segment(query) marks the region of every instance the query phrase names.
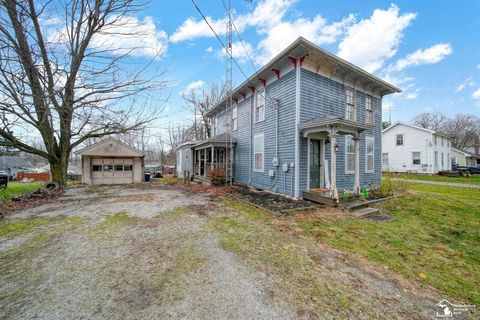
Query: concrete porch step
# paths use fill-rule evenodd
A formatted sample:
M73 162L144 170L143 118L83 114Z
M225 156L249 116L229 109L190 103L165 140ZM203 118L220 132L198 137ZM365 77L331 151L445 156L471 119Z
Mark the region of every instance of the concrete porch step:
M357 209L350 212L353 215L359 218L365 218L371 215L373 215L379 212L379 209L376 208L366 207L365 208Z
M368 201L367 201L356 200L352 201L341 203L341 206L350 211L351 211L363 208L368 207L369 204Z

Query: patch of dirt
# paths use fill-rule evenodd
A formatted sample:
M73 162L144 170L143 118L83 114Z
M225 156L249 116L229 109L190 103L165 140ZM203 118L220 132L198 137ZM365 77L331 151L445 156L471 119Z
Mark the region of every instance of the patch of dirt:
M304 200L293 200L286 197L263 191L259 191L245 186L236 186L231 189L230 193L234 196L249 202L253 204L267 209L268 210L274 211L285 214L296 210L320 208L325 206L310 201Z
M41 190L43 189L38 189L37 191L26 193L24 195L7 200L0 199L0 220L4 219L5 217L14 212L36 207L52 203L56 203L60 201L59 199L62 193L56 192L45 192Z

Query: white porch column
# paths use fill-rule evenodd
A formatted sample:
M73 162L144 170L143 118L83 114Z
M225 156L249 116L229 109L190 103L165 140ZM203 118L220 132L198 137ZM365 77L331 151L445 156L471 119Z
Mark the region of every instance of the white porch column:
M354 182L354 186L353 190L355 195L360 195L360 136L357 132L357 134L355 134L353 139L354 141L355 162Z
M338 135L337 136L336 131L334 127L329 134L331 149L331 184L332 196L338 203L338 192L336 182L336 153L335 148L337 143L337 139Z
M211 171L215 170L214 169L214 146L212 146L211 149Z

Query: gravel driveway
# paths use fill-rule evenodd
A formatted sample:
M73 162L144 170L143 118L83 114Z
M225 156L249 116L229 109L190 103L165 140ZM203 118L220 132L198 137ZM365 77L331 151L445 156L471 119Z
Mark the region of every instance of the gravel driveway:
M347 255L309 240L282 234L262 225L265 219L252 213L245 214L223 202L199 193L185 193L174 188L83 188L70 190L60 202L16 213L3 222L9 225L8 231L0 240L0 316L7 319L280 319L345 318L396 317L400 319L429 318L440 295L417 288L387 271L378 272L364 261L353 260ZM242 244L234 241L239 239L245 242L263 240L242 255ZM257 237L264 234L275 242L271 242ZM241 221L251 221L251 225L242 225Z

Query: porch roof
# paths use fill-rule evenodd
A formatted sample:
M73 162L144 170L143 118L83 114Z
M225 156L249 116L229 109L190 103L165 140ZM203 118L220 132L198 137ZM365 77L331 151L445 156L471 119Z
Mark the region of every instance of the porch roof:
M343 133L345 134L358 133L363 131L374 127L374 125L365 124L350 120L340 117L331 117L326 116L322 117L318 117L302 123L298 126L300 130L303 134L305 138L309 133L328 132L333 128L335 128L336 133Z
M226 147L228 143L229 145L231 140L232 144L236 144L236 139L233 137L227 137L227 133L224 133L211 138L200 141L193 146L194 149L203 149L209 147Z

